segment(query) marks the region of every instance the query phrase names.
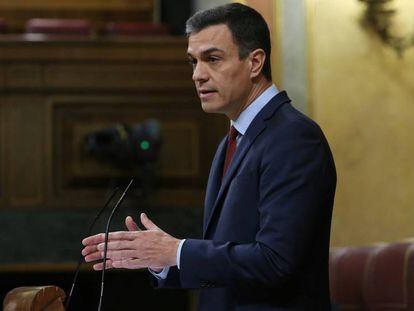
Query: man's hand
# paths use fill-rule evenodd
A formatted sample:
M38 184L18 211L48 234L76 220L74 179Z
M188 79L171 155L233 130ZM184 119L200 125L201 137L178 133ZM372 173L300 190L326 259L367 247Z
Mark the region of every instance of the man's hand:
M108 240L107 257L106 268L122 268L131 269L150 268L157 272L165 267L176 265L176 259L177 251L180 240L173 237L162 230L158 227L142 212L140 219L142 224L147 230L140 231L137 225L130 216L124 220L129 231L110 232ZM102 260L104 255L104 248L105 234L101 233L96 235L85 238L82 242L85 247L81 252L87 262ZM97 263L92 267L96 270L101 270L103 267L103 263Z

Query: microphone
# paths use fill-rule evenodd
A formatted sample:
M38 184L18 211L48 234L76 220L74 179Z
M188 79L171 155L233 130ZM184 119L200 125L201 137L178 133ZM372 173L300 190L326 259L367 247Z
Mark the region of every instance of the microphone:
M80 270L80 268L83 262L83 256L81 253L78 260L77 266L72 283L71 289L65 304L65 310L69 310L69 308L75 285L77 281ZM112 192L110 196L107 200L104 205L95 217L93 221L91 223L87 232L86 236L90 236L93 228L103 212L112 200L113 198L119 190L119 187L116 187Z
M134 180L135 179L131 179L128 185L125 189L120 198L112 210L108 220L107 223L105 233L104 252L103 263L103 267L101 275L101 283L100 296L98 308L98 311L100 311L102 307L103 294L104 290L104 282L106 266L107 254L108 239L109 235L110 224L113 216L118 207L122 202L125 196L128 191Z

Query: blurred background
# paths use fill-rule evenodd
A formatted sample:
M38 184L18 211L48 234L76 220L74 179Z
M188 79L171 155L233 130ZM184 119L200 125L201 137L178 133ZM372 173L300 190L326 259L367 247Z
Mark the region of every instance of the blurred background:
M218 143L228 127L228 122L223 116L203 114L191 80L191 69L186 60L185 20L196 11L231 1L173 0L0 0L0 249L0 299L15 286L56 284L68 291L81 247L80 242L91 222L115 187L125 187L131 177L135 178L134 188L115 216L111 230L122 229L125 216L145 211L161 227L179 238L201 236L203 196L211 161ZM286 89L295 106L320 124L331 146L337 166L338 182L333 217L331 247L363 246L374 243L397 241L414 236L414 195L413 134L414 128L414 3L410 0L254 0L240 1L257 9L264 15L271 29L273 50L272 60L274 81L279 89ZM161 310L172 304L179 310L192 310L195 296L190 292L153 292L144 271L118 272L108 275L107 311L131 308L130 296L140 294L140 306ZM87 264L82 271L74 309L93 308L97 298L99 277ZM101 233L109 214L107 210L93 229Z

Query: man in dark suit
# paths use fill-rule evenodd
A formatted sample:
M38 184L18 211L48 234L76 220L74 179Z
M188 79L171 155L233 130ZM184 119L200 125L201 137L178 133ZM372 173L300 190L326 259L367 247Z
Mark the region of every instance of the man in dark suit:
M271 81L269 30L261 15L247 6L233 3L195 14L187 23L189 60L193 67L193 77L204 112L225 114L231 121L230 133L220 144L213 161L208 183L205 202L203 239L178 240L157 227L145 214L141 214L141 222L146 230L140 231L130 216L125 221L129 231L110 233L107 267L132 269L148 267L153 274L158 287L200 288L199 310L329 310L328 261L331 216L336 182L334 162L327 142L319 127L311 120L293 108L285 91L280 93ZM85 238L83 253L87 262L102 259L103 234ZM102 269L102 263L96 263L94 269Z

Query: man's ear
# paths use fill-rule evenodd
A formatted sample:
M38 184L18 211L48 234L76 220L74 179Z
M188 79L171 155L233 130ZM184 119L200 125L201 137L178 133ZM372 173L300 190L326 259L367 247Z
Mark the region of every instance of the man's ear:
M251 79L255 78L261 74L266 58L266 54L264 50L262 49L256 49L249 54L250 64L251 65L250 76Z

